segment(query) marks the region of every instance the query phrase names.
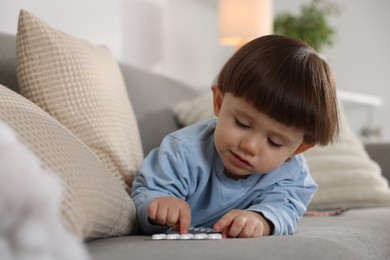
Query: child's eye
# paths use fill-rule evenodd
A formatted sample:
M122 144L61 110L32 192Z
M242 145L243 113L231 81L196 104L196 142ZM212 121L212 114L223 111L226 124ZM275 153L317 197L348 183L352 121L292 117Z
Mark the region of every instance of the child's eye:
M282 147L282 145L273 141L272 139L268 138L267 140L269 145L274 148L278 148Z
M235 119L235 123L238 127L248 129L246 128L250 128L250 126L241 122L241 121L236 118Z

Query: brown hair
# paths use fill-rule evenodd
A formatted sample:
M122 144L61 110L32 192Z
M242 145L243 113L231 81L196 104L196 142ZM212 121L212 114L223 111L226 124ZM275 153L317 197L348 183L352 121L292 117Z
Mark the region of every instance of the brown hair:
M304 131L304 142L325 145L334 141L334 138L338 135L339 127L338 113L335 83L330 69L326 62L309 46L304 42L283 36L273 35L268 35L253 40L242 47L229 59L220 72L217 83L219 89L224 93L228 92L237 97L243 98L258 110L272 118L286 125L295 127Z

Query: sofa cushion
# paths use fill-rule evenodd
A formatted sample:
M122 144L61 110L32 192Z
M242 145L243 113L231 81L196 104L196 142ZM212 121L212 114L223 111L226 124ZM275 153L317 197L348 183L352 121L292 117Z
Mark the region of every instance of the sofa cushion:
M346 208L357 207L390 206L390 191L388 182L381 174L381 170L377 163L370 159L361 142L352 131L340 105L341 115L341 127L340 136L336 144L322 147L318 146L305 152L305 156L312 175L319 187L310 204L308 209L324 209L344 207ZM174 110L179 122L184 126L191 124L198 121L214 117L212 106L212 95L203 95L189 101L184 101L178 104Z
M65 127L38 106L0 84L0 120L8 124L17 133L19 140L27 146L40 160L44 168L56 174L61 178L64 188L64 193L62 207L62 212L67 228L79 237L87 240L104 237L126 234L133 232L135 220L135 207L130 197L125 191L123 181L113 176L93 151Z
M131 104L129 100L121 72L118 65L107 48L93 45L87 42L54 29L34 15L22 9L20 13L17 35L17 75L22 95L35 103L46 111L59 121L77 136L93 150L115 176L120 176L130 186L140 164L143 158L143 154L138 127Z
M146 236L125 236L93 241L87 244L92 259L96 260L117 259L137 259L142 260L157 259L161 260L188 259L236 260L240 259L251 260L305 260L309 259L322 260L337 259L350 260L363 259L388 260L390 253L389 243L390 239L390 225L388 225L390 217L390 208L367 208L351 210L337 217L304 217L300 223L296 234L289 236L271 236L258 239L233 239L211 240L163 241L154 241Z

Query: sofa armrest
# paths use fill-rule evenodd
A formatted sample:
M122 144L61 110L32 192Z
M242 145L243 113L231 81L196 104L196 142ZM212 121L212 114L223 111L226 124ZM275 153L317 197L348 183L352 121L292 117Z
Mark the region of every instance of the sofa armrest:
M0 48L0 84L1 84L19 93L19 88L16 73L16 35L5 34L0 32L0 43L1 41Z
M383 176L389 180L390 182L390 143L372 143L370 144L365 144L365 147L367 151L371 158L372 159L377 162L380 166L381 167Z

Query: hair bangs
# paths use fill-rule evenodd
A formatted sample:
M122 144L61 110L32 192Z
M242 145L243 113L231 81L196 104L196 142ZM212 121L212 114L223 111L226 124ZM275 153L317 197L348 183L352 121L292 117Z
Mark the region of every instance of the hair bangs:
M222 91L244 99L260 112L281 123L301 130L305 133L304 141L308 143L316 143L325 145L332 141L339 131L337 101L333 76L326 62L315 53L313 49L302 42L278 36L265 36L251 42L240 49L224 66L218 77L218 86Z

